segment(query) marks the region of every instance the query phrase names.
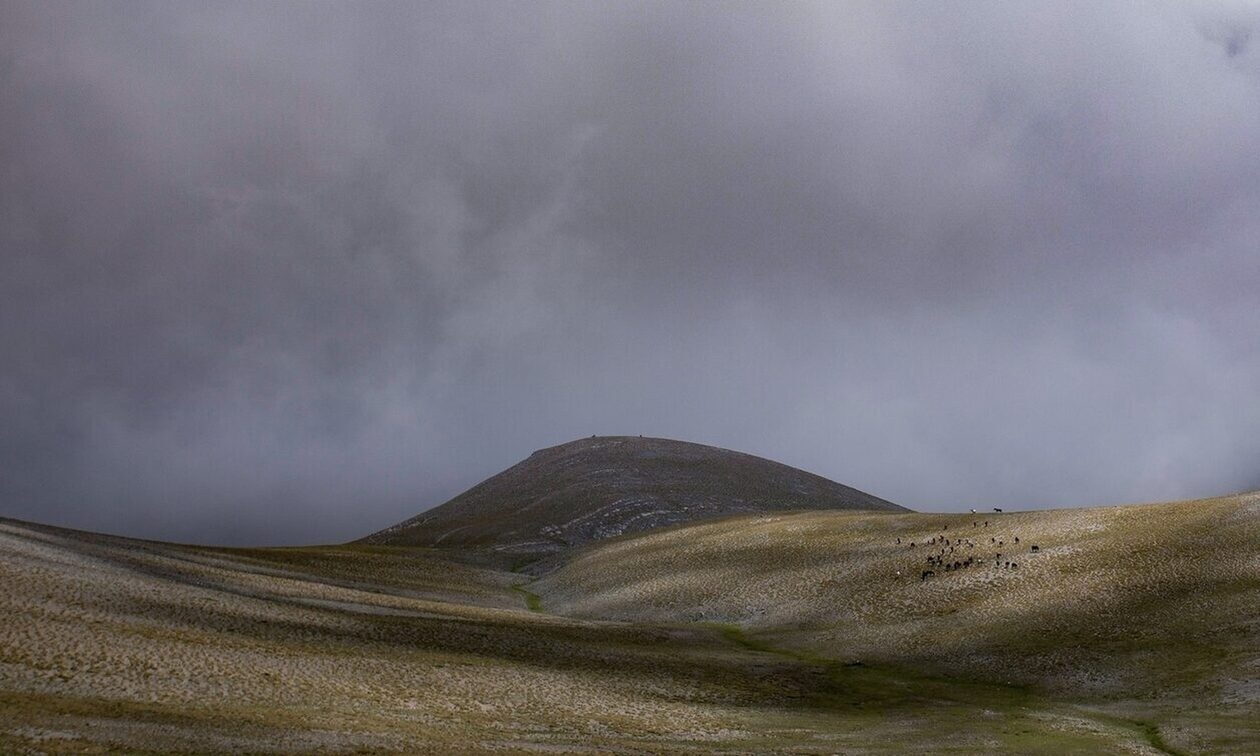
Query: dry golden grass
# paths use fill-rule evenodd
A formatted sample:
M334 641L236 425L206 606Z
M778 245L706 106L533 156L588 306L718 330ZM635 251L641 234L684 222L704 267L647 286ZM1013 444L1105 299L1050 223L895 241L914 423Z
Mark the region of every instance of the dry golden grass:
M646 622L679 619L737 624L759 641L837 659L895 666L927 674L1022 685L1057 698L1165 719L1187 749L1230 747L1229 730L1257 738L1260 719L1260 494L1167 504L978 515L811 513L727 519L596 545L534 586L551 609L570 615ZM979 558L974 566L950 572L925 560L943 548L950 562ZM937 574L922 581L925 568Z
M131 750L493 750L508 741L539 744L644 738L687 744L737 734L742 704L772 706L780 694L724 660L727 650L712 640L661 648L662 633L558 618L528 611L512 585L519 576L478 570L436 559L417 549L355 549L360 559L346 570L346 547L328 548L329 560L312 559L289 550L234 552L128 541L7 523L0 526L0 610L8 620L0 629L0 750L74 751L95 746ZM434 600L433 571L448 571L455 600ZM422 576L418 599L404 577L413 569ZM351 585L380 573L381 583L373 587Z
M929 752L1154 753L1177 750L1255 751L1260 738L1256 730L1260 569L1256 497L1181 504L989 516L988 536L1039 543L1043 553L1020 559L1019 571L972 569L918 581L922 549L899 548L894 539L922 541L947 532L974 539L969 516L824 513L732 519L652 533L598 545L543 580L523 587L524 576L456 561L435 550L354 546L289 549L210 549L115 538L0 520L0 752L543 752L602 748L616 752ZM542 612L527 608L528 593L542 594Z

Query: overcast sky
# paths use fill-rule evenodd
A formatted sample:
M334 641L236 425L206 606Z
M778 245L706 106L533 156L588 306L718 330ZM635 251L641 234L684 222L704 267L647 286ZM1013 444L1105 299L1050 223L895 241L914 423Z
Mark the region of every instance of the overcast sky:
M69 3L0 1L0 515L156 538L226 543L328 542L354 538L433 506L542 447L597 433L664 436L736 448L807 469L916 509L1035 508L1202 496L1260 487L1260 5L1198 3L748 3Z

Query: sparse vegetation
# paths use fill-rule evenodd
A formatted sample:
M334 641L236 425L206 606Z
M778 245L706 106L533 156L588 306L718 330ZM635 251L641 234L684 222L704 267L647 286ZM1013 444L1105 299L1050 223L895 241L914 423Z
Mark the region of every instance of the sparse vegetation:
M908 569L923 556L917 544L949 532L968 542L972 515L809 512L746 516L687 525L595 544L540 581L433 549L360 545L283 549L216 549L143 542L0 520L0 752L345 751L538 751L582 747L658 752L873 752L1170 753L1254 751L1260 742L1260 551L1260 496L1161 505L992 515L985 539L1021 535L1042 547L1016 570L989 567L951 571L925 581Z
M1015 513L986 516L817 512L742 517L672 529L596 545L537 584L551 610L571 615L656 623L678 617L720 624L723 634L748 648L795 654L799 660L861 660L865 668L961 682L1012 685L1029 691L1038 706L1077 705L1141 735L1151 747L1164 751L1232 750L1236 740L1259 744L1260 652L1260 494L1171 504ZM974 566L921 577L928 556L952 549L959 555L981 553L986 557ZM1017 549L1019 568L1007 567Z

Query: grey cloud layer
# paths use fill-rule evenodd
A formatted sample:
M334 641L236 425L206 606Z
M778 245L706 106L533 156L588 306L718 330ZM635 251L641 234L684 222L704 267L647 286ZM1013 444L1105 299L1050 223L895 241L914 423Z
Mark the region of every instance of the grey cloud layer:
M1199 495L1260 486L1260 324L1255 315L1260 270L1260 55L1252 41L1260 16L1251 5L941 5L467 4L1 4L0 32L0 514L168 538L249 543L346 539L415 513L542 446L597 432L664 435L734 447L796 464L916 508L1065 505Z

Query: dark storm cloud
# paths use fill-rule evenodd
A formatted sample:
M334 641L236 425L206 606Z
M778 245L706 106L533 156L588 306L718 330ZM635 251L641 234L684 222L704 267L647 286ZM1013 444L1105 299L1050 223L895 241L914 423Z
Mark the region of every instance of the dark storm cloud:
M0 11L0 515L195 541L284 542L349 539L434 504L542 446L597 432L663 435L734 447L796 464L916 508L1065 505L1210 494L1260 485L1260 323L1254 315L1260 272L1260 58L1252 41L1260 16L1251 5L695 4L2 4Z

